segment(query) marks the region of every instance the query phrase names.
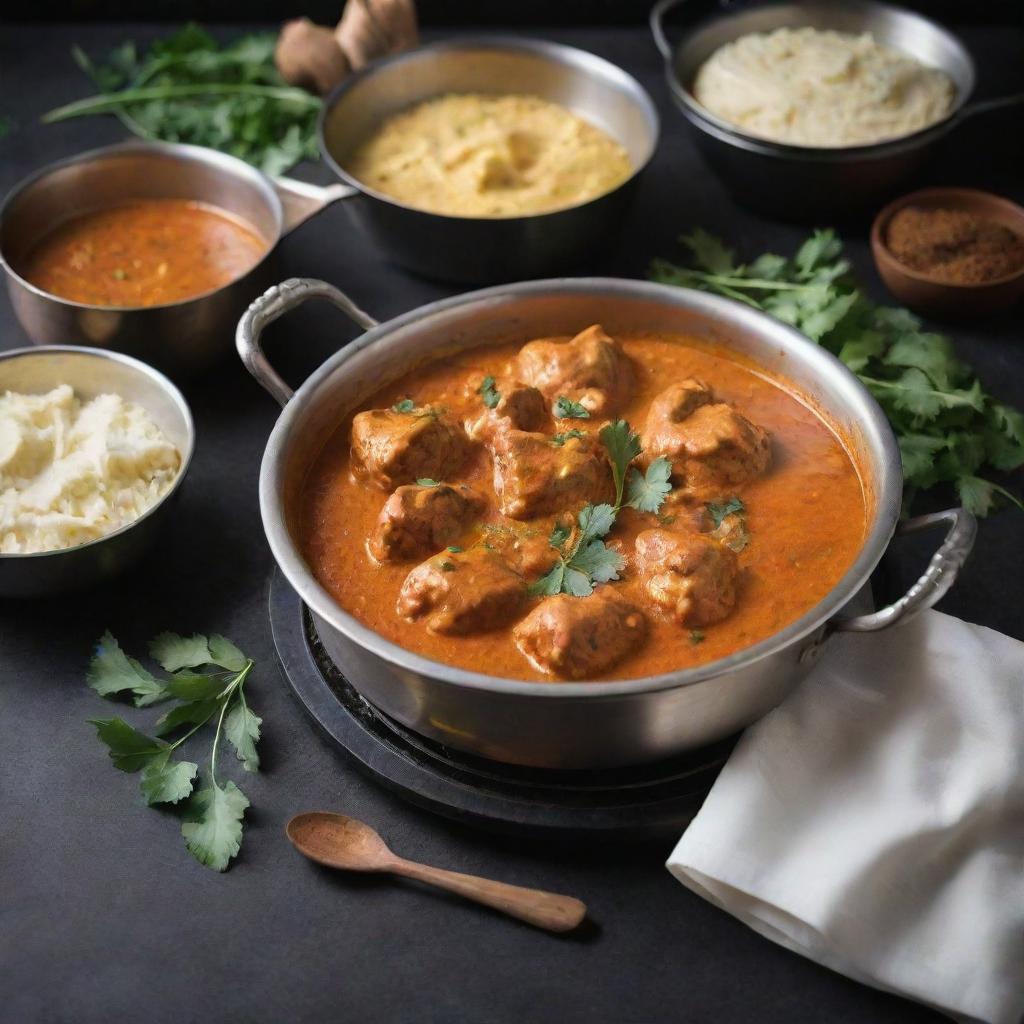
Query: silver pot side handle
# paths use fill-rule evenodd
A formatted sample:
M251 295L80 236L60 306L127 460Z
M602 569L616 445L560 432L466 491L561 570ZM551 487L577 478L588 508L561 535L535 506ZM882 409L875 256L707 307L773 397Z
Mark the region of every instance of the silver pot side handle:
M270 179L283 207L282 236L288 234L307 220L335 202L355 197L361 194L357 188L337 182L327 186L319 186L282 176Z
M955 508L910 519L899 525L897 533L912 533L941 524L948 524L947 534L922 575L903 596L893 603L873 613L854 617L833 619L829 624L830 630L840 632L870 632L887 628L933 606L949 591L972 550L977 532L977 520L973 514L962 508Z
M329 301L363 329L370 329L378 325L378 321L361 309L346 294L322 280L293 278L272 287L254 301L240 319L236 331L236 348L243 363L252 376L284 407L295 393L272 367L262 349L261 334L266 327L286 313L314 297Z

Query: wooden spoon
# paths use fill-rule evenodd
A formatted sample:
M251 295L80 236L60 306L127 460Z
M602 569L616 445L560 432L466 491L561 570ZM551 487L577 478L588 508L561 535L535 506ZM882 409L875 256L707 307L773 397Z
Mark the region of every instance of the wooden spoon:
M574 898L511 885L409 861L394 854L375 830L361 821L339 814L323 812L309 812L292 817L286 828L287 837L304 856L325 866L345 870L393 873L428 883L490 907L531 924L555 932L565 932L577 927L586 915L586 905Z

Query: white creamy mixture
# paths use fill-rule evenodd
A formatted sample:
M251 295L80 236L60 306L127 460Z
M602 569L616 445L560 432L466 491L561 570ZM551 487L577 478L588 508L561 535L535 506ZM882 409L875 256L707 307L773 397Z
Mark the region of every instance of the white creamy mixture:
M142 408L111 394L100 395L82 404L68 385L62 385L45 394L25 395L9 392L0 396L0 552L5 554L37 552L73 547L108 534L140 517L170 489L180 469L181 455Z
M719 48L699 70L693 88L695 99L713 114L754 136L794 145L831 148L864 145L911 134L941 120L949 113L955 98L954 85L947 75L877 42L869 33L858 35L809 28L783 29L766 34L750 34Z

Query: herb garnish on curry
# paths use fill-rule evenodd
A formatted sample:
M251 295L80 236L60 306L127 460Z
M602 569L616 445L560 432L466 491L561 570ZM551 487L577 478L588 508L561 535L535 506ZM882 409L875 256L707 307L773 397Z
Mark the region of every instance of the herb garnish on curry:
M530 680L633 678L707 663L765 639L810 609L834 587L860 551L866 528L866 500L858 470L838 436L807 402L735 354L687 337L629 332L613 339L597 324L577 335L473 349L430 362L376 393L328 442L313 466L297 507L302 547L315 576L344 608L379 634L425 657L487 674Z

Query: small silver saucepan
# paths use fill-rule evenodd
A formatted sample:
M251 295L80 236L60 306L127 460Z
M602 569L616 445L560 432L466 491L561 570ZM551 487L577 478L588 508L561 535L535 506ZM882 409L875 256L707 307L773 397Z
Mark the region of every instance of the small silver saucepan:
M42 168L13 189L0 207L0 262L7 273L7 287L16 315L30 338L38 345L82 345L125 352L170 372L188 374L206 367L230 351L235 322L248 303L278 276L273 253L281 237L332 201L352 194L350 189L338 184L325 189L282 178L273 181L239 159L209 149L179 144L129 142L87 152ZM210 204L242 219L266 241L267 255L247 273L217 290L173 303L143 307L111 307L74 302L41 290L23 277L20 270L32 247L57 226L76 216L132 199L190 199Z
M380 61L344 81L326 100L319 127L322 156L359 199L345 206L355 221L394 262L425 276L446 280L477 283L509 281L575 270L602 250L626 210L637 180L658 145L659 120L651 97L634 78L610 62L585 51L545 41L495 37L479 37L438 42ZM442 215L415 209L365 186L345 169L353 152L384 119L421 101L451 93L528 94L560 104L607 132L626 149L634 169L632 176L614 190L582 204L550 212L513 217L491 218Z
M182 455L178 475L169 491L139 518L111 534L71 548L33 553L0 553L0 598L40 597L85 588L131 567L155 542L161 530L172 521L173 507L189 467L195 444L195 432L190 408L178 388L164 375L129 356L95 349L69 346L14 349L0 353L0 394L9 391L25 394L43 394L65 383L84 401L109 392L142 407Z
M1024 101L1024 93L970 104L976 78L974 60L958 37L923 15L873 0L804 0L800 2L755 4L716 15L691 27L677 48L668 41L663 23L667 13L686 0L659 0L649 14L654 40L665 61L665 76L671 95L693 129L693 137L713 169L742 203L761 212L797 220L853 215L878 206L925 163L939 140L971 116ZM947 74L957 90L952 108L942 121L910 135L869 145L838 148L808 147L778 143L748 135L704 109L690 90L698 70L717 49L746 35L802 26L860 34L868 31L877 41Z

